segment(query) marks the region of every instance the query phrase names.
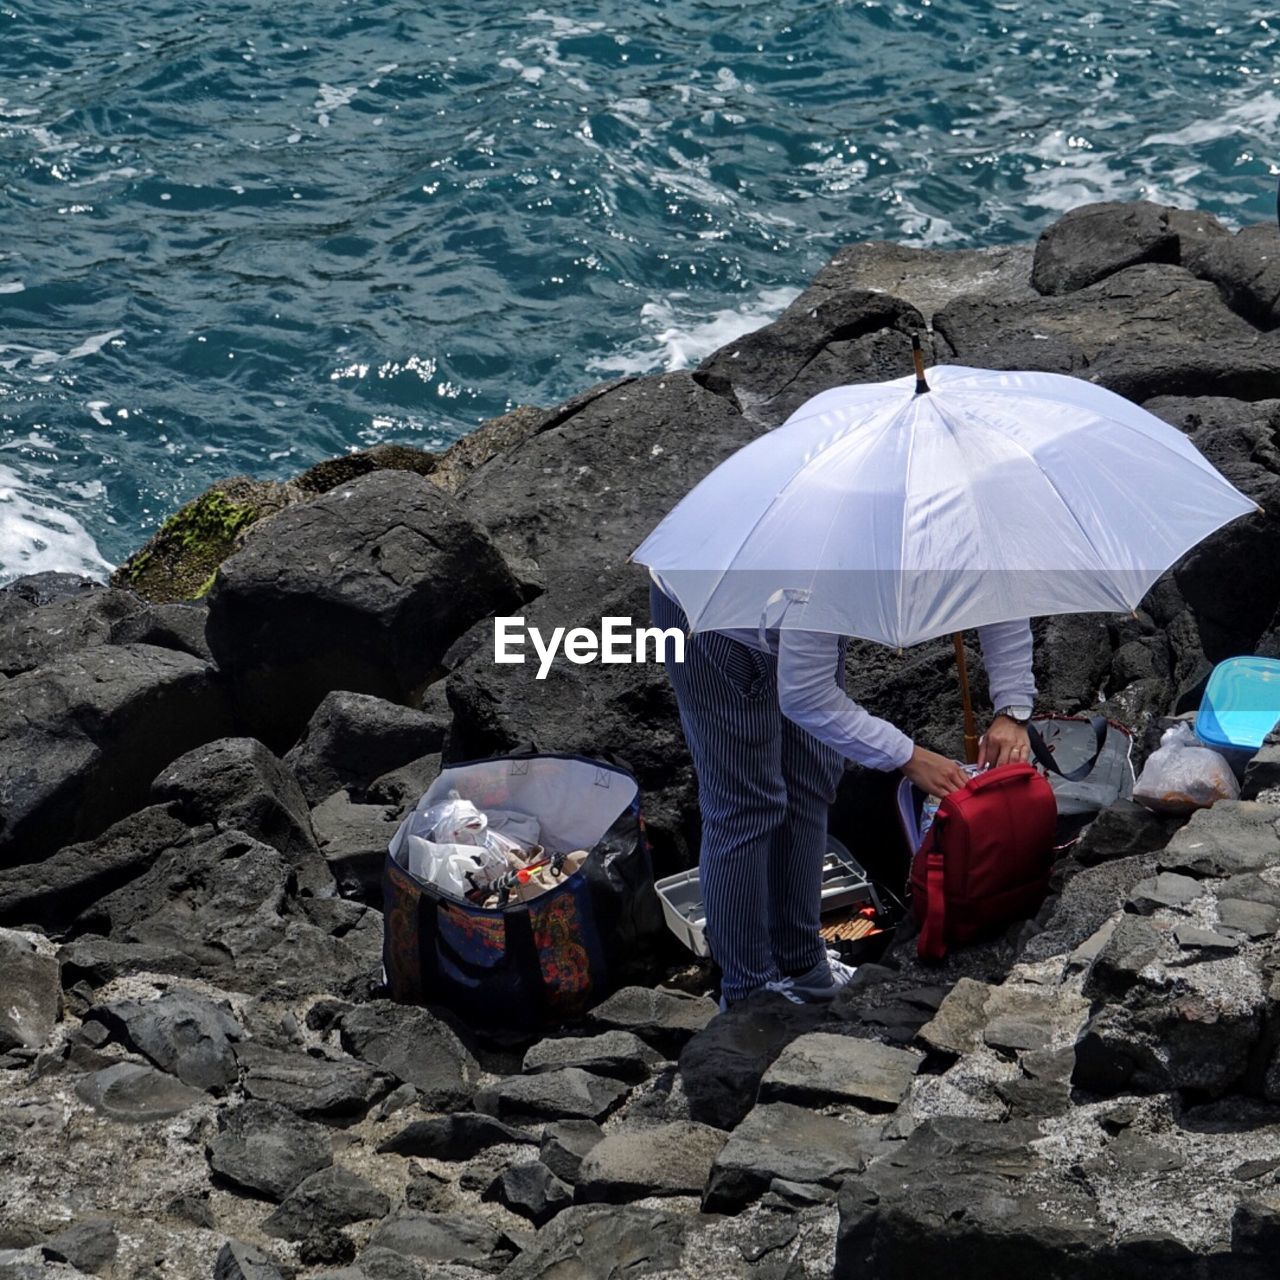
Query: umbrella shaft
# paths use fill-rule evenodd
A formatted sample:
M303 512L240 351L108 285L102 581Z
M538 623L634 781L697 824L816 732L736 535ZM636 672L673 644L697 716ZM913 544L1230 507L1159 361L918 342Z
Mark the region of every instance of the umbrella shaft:
M953 637L963 708L963 719L966 761L971 764L978 760L978 737L969 684L963 632L955 632Z

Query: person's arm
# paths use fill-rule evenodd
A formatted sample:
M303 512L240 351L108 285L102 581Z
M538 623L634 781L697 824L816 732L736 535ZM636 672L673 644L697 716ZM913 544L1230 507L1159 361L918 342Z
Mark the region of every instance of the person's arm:
M849 698L836 682L840 638L834 635L784 630L779 634L778 671L778 696L782 714L815 737L855 762L883 771L901 769L908 778L928 792L943 795L965 784L967 777L957 763L914 744L908 736L886 720L871 715L862 707Z
M1032 670L1033 644L1030 623L1024 619L977 628L988 678L993 709L1009 706L1033 706L1037 691ZM978 764L981 766L1030 761L1030 746L1026 728L1007 717L996 717L980 740Z

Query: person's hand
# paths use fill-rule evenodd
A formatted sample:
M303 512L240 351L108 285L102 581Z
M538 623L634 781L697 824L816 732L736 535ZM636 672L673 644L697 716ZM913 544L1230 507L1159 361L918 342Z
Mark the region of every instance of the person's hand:
M965 786L968 781L968 776L961 765L949 758L916 745L910 760L902 767L902 773L916 786L928 794L944 797L951 792Z
M1027 763L1032 758L1027 728L1006 716L997 716L992 721L987 731L980 740L979 746L978 765L982 768L1010 763Z

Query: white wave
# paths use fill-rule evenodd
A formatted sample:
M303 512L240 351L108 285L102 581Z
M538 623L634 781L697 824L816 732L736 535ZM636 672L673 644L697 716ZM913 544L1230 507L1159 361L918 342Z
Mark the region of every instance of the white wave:
M20 281L11 281L9 282L0 282L0 294L15 294L25 291L25 285Z
M1215 112L1211 118L1197 120L1176 131L1151 134L1143 140L1142 146L1166 145L1183 147L1200 145L1224 139L1237 138L1243 141L1254 141L1273 138L1280 121L1280 96L1268 90L1251 94L1244 99Z
M24 575L48 571L73 572L104 580L113 567L99 552L94 540L73 514L49 505L46 494L32 486L17 472L0 465L0 584Z
M790 286L761 290L756 298L739 308L718 309L710 314L698 310L687 294L675 293L642 306L640 319L644 335L610 355L588 361L587 371L616 375L638 375L656 371L674 372L696 364L721 347L773 320L802 292Z
M357 87L337 87L321 82L318 92L318 97L312 109L317 112L318 125L323 128L329 127L332 112L349 104L357 94Z

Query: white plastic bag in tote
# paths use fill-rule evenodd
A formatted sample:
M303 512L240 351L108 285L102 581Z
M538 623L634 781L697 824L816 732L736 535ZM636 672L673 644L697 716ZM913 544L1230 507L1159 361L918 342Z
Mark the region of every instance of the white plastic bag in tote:
M530 758L508 757L446 767L420 800L415 812L405 819L389 846L392 859L416 877L460 899L472 885L468 871L478 880L487 879L480 858L501 854L506 844L525 843L531 836L551 853L591 849L635 800L639 788L632 777L581 758L545 755ZM460 801L488 816L496 841L471 847L435 843L429 839L440 820L441 805ZM507 870L505 859L494 870Z
M1133 799L1155 812L1179 814L1210 806L1219 800L1236 800L1239 795L1239 785L1227 760L1219 753L1199 743L1190 724L1183 722L1164 732L1160 746L1148 759L1135 785Z

